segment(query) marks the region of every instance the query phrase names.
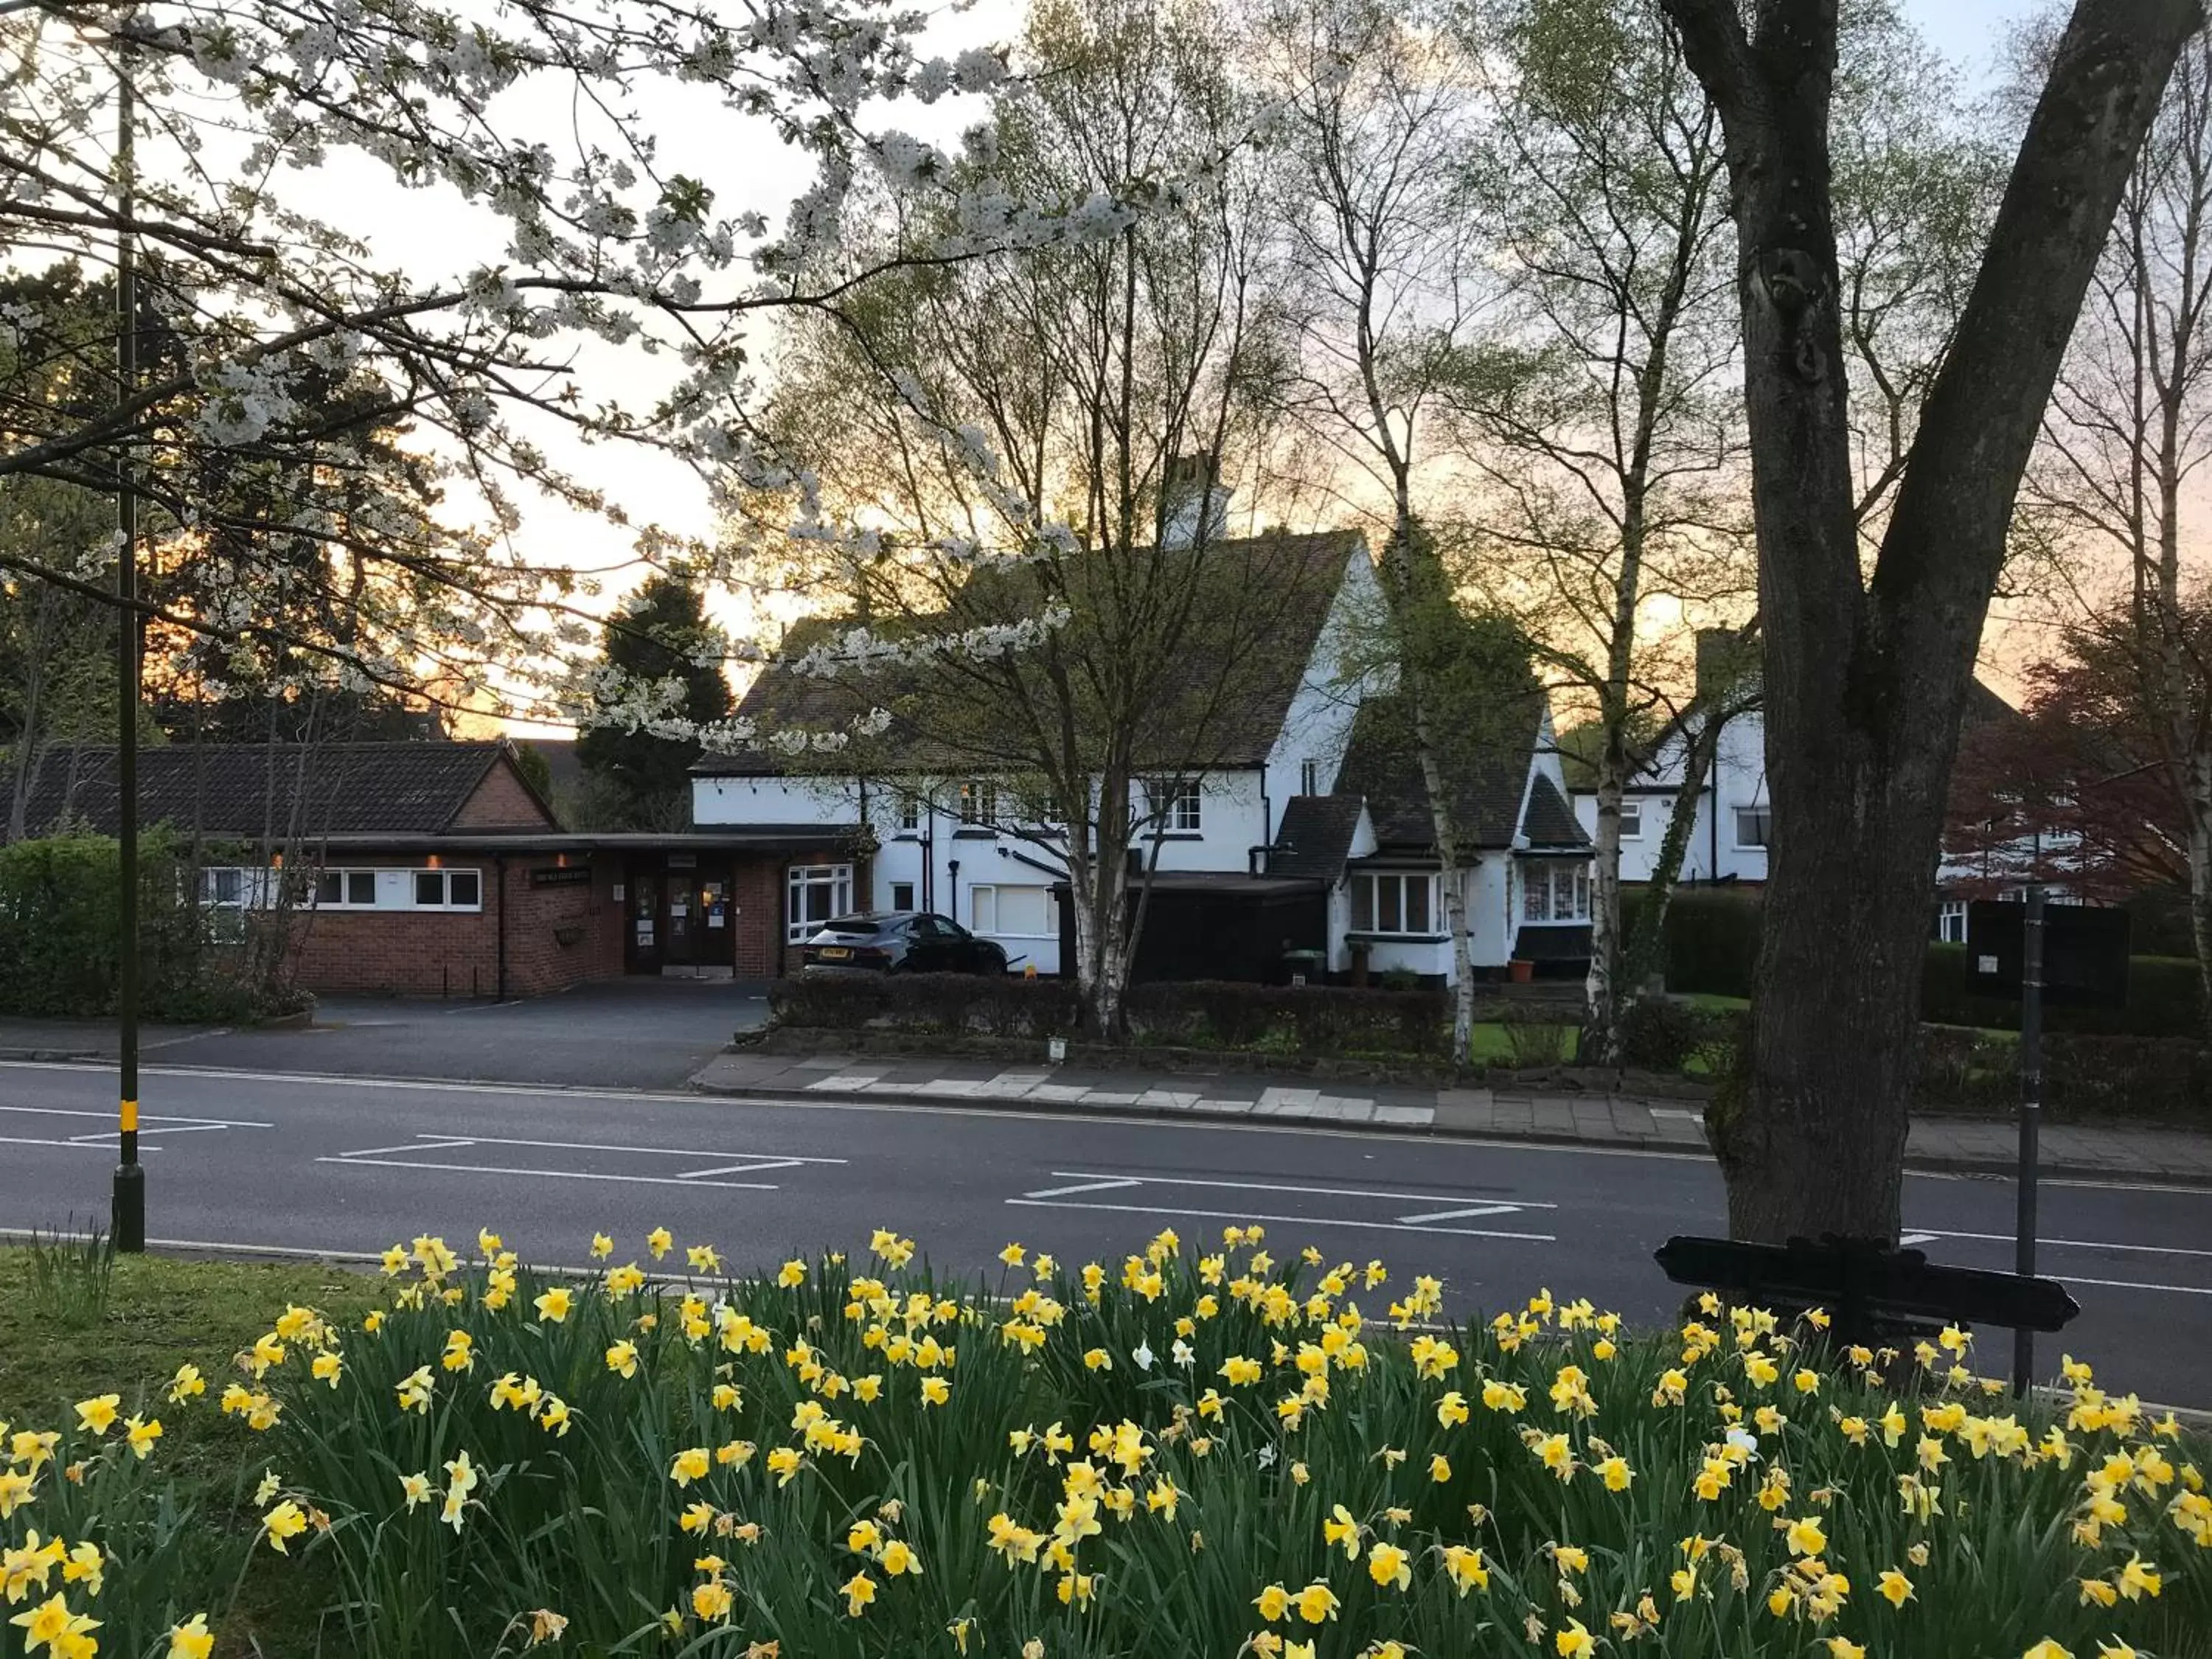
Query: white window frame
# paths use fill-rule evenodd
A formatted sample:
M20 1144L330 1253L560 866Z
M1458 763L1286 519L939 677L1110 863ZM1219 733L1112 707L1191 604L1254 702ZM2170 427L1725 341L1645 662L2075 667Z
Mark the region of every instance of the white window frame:
M372 910L379 908L376 896L378 870L367 866L325 866L314 872L315 890L311 893L311 908L325 911ZM341 895L349 893L356 878L365 878L368 883L369 896L366 902L343 896L337 900L325 900L319 896L320 883L334 878L339 881Z
M793 865L787 870L785 921L787 944L802 944L835 917L854 914L854 865L848 864ZM816 918L803 915L805 906L796 902L801 895L818 890L827 890L830 902L826 913Z
M1734 849L1740 852L1766 851L1771 844L1771 808L1766 803L1758 803L1734 807L1733 811L1735 845ZM1744 818L1747 814L1756 814L1765 825L1764 838L1747 842L1744 837Z
M1547 926L1584 926L1590 921L1590 878L1588 865L1560 860L1525 862L1522 867L1522 896L1520 920L1522 925Z
M999 789L995 781L988 779L969 779L959 784L957 805L959 821L964 825L989 827L996 823L999 813Z
M1641 841L1644 833L1644 804L1640 798L1623 799L1620 804L1620 838L1623 841Z
M225 911L270 908L283 872L280 868L266 866L202 866L198 872L198 900L204 908ZM236 896L228 899L219 896L220 878L226 876L236 877Z
M917 832L921 827L922 804L919 796L903 793L899 799L897 828L903 832Z
M1437 875L1431 872L1376 871L1353 872L1350 878L1350 933L1381 938L1434 939L1443 933ZM1424 893L1425 924L1418 927L1406 926L1406 895L1413 890ZM1385 909L1382 898L1385 883L1395 894L1396 925L1383 926ZM1359 919L1363 890L1366 896L1367 921L1364 924Z
M895 911L911 911L915 909L916 884L912 881L896 881L890 884L890 908ZM902 890L905 896L902 901Z
M1049 931L1051 918L1050 890L1040 884L1011 884L1011 890L1024 894L1037 894L1045 907L1043 917L1044 929L1036 931L1015 931L1001 927L998 902L1000 889L1000 884L986 883L975 884L969 889L970 930L979 935L1011 939L1049 939L1055 936Z
M405 908L421 912L476 914L483 911L483 874L480 866L441 865L410 869L405 872ZM453 876L465 875L474 878L477 897L473 902L457 902L452 897ZM437 877L443 897L437 902L424 902L420 896L422 880L427 877Z
M1963 945L1966 942L1968 907L1966 900L1946 900L1939 903L1935 935L1940 942Z
M1203 829L1202 784L1197 780L1158 779L1146 785L1147 799L1163 834L1200 834Z

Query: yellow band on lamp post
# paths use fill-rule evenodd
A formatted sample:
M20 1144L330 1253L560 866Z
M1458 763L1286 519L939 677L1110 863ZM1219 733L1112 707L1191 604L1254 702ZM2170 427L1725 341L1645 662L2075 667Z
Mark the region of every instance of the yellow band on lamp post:
M134 1099L125 1099L119 1102L120 1129L125 1133L136 1133L138 1128L138 1102Z

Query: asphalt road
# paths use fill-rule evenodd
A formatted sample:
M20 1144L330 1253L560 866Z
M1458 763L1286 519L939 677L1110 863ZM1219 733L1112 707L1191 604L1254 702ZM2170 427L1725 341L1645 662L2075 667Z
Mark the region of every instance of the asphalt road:
M859 1248L876 1225L910 1233L941 1267L996 1273L997 1250L1012 1238L1070 1261L1115 1260L1165 1224L1194 1239L1233 1222L1261 1221L1284 1250L1313 1243L1334 1258L1383 1256L1399 1274L1438 1273L1461 1312L1517 1303L1540 1285L1656 1322L1680 1305L1650 1255L1668 1234L1722 1230L1722 1183L1709 1160L1688 1155L1494 1145L1362 1133L1094 1119L952 1108L734 1101L691 1096L149 1066L142 1082L150 1236L163 1245L367 1254L426 1229L457 1241L489 1224L532 1261L581 1265L594 1227L616 1234L625 1260L658 1224L749 1267L823 1248ZM2212 1408L2212 1192L2054 1182L2044 1192L2044 1270L2069 1282L2084 1310L2063 1346L2098 1361L2101 1381L2165 1403ZM0 1231L105 1216L112 1159L112 1071L87 1065L0 1064ZM1914 1176L1907 1185L1908 1236L1939 1260L2008 1268L2013 1188L2003 1181ZM2007 1371L2009 1334L1986 1332L1978 1369ZM2054 1370L2059 1341L2045 1338L2044 1370Z

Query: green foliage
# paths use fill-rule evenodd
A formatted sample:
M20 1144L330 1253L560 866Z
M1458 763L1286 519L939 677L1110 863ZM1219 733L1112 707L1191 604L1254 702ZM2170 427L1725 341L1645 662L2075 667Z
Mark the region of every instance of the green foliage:
M30 1266L30 1304L35 1316L60 1328L83 1328L104 1320L110 1304L115 1256L112 1238L96 1224L82 1235L68 1229L46 1234L33 1228L24 1249Z
M631 707L630 696L644 687L653 714L699 724L725 720L734 706L732 690L719 665L723 649L720 635L706 616L702 588L678 574L657 574L647 580L604 631L603 658L608 668L619 671L623 685L611 696L594 698L600 709ZM576 744L578 763L611 788L616 810L643 822L664 818L670 801L688 801L690 766L700 752L697 743L618 723L586 726Z
M1760 941L1761 906L1756 895L1739 891L1678 888L1668 907L1660 959L1669 993L1707 993L1748 998L1753 993ZM1632 932L1644 895L1624 891L1622 904L1624 931Z
M1258 1626L1334 1641L1323 1652L1508 1656L1638 1610L1672 1659L1803 1659L1834 1633L1887 1655L2021 1654L2045 1638L2081 1654L2107 1638L2179 1656L2212 1613L2212 1517L2179 1470L2203 1450L2127 1399L1996 1401L1948 1379L1951 1352L1845 1358L1810 1328L1742 1310L1646 1335L1548 1293L1489 1322L1445 1318L1441 1284L1299 1255L1300 1237L1230 1228L1220 1255L1165 1233L1115 1269L1008 1256L1006 1270L963 1281L932 1269L896 1235L763 1275L727 1273L708 1247L673 1255L665 1234L612 1249L659 1261L653 1281L628 1266L582 1284L524 1267L489 1234L471 1265L428 1237L390 1253L388 1303L372 1327L340 1306L276 1308L248 1388L267 1427L231 1451L232 1486L276 1474L254 1514L298 1524L282 1558L258 1542L240 1563L235 1532L190 1525L162 1444L146 1464L58 1413L56 1459L0 1534L97 1535L111 1553L102 1647L139 1655L174 1610L222 1609L240 1564L250 1591L273 1573L325 1566L352 1652L365 1659L489 1659L530 1646L539 1609L566 1621L563 1651L734 1657L757 1643L807 1659L867 1659L970 1652L1182 1659L1233 1653ZM2086 1540L2074 1524L2111 1458L2130 1460L2126 1502ZM2131 1559L2163 1572L2160 1594L2092 1605L2078 1582L2120 1576ZM227 1430L212 1395L160 1404L179 1437ZM1260 1606L1269 1585L1325 1591L1312 1616ZM1905 1573L1913 1593L1894 1607L1875 1589L1884 1571ZM1805 1607L1831 1571L1850 1578L1823 1610ZM1729 1428L1757 1432L1755 1458L1725 1449ZM247 1347L246 1309L229 1305L220 1322ZM1922 1436L1946 1454L1938 1476L1924 1473ZM574 1249L536 1237L514 1243L534 1255ZM892 1540L921 1571L892 1571Z
M93 1018L113 1012L118 991L118 846L111 837L64 836L17 842L0 848L0 1012L37 1017ZM185 1021L249 1018L257 1012L257 998L216 942L197 897L197 870L165 830L142 835L140 846L139 954L141 1012L147 1018Z

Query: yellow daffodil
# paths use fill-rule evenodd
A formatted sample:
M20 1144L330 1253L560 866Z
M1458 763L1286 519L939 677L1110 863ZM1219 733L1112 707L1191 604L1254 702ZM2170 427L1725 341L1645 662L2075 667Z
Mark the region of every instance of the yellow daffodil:
M848 1617L859 1618L877 1596L877 1585L866 1572L859 1572L840 1587L840 1591L847 1599Z
M168 1645L164 1659L210 1659L214 1645L214 1637L208 1628L206 1613L199 1612L183 1623L172 1626L168 1632Z
M1559 1659L1580 1659L1594 1651L1595 1644L1595 1639L1579 1620L1570 1620L1565 1626L1554 1635L1554 1650Z

